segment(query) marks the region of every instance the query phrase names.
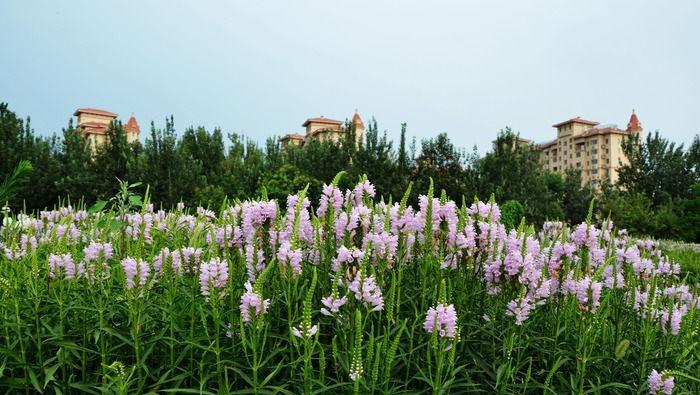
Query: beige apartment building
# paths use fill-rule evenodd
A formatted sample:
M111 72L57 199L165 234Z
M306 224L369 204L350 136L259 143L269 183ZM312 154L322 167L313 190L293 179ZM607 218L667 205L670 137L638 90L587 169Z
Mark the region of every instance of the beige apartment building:
M540 154L540 162L545 170L562 173L567 169L576 169L581 171L583 184L590 183L594 188L607 181L611 184L615 184L618 179L618 170L622 164L629 163L622 149L623 140L633 134L641 136L643 130L638 118L633 109L626 129L620 129L614 125L601 125L597 122L576 117L553 125L557 130L557 138L549 142L533 145Z
M298 146L302 146L308 141L314 139L322 142L331 141L336 143L340 142L348 131L343 125L342 121L322 117L308 118L302 125L305 129L305 135L295 133L286 135L280 138L281 147L284 149L291 145ZM351 125L355 127L356 144L360 145L365 129L364 123L357 110L352 118Z
M77 125L76 129L86 138L93 151L106 142L107 139L106 132L111 122L117 121L118 114L104 110L92 108L80 108L75 111L73 115L77 117ZM127 123L123 125L124 132L129 143L139 140L140 134L140 127L133 114L132 114Z

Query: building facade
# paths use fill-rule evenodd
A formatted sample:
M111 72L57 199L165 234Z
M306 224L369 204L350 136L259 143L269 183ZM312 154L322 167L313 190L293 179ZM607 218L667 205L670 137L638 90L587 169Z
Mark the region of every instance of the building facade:
M622 146L624 139L632 135L638 135L641 140L643 129L634 109L625 130L621 129L614 125L601 125L597 122L576 117L553 125L557 130L556 139L545 143L533 145L539 153L540 161L544 169L553 172L563 173L568 169L581 170L582 182L597 187L601 184L607 182L614 185L618 180L618 170L623 165L629 163L623 151Z
M116 122L118 114L104 110L92 108L79 108L73 114L77 119L77 124L76 128L86 139L90 145L93 151L106 142L107 139L106 132L111 122ZM129 143L138 141L140 137L140 127L133 113L127 123L123 125L123 130Z
M336 143L341 142L348 131L342 121L321 117L309 118L302 125L305 129L305 135L296 133L288 134L280 138L281 148L285 149L290 146L303 146L307 141L314 140L322 142L330 141ZM356 111L352 118L350 125L355 128L355 134L356 144L360 144L362 140L365 129L363 121L359 114Z

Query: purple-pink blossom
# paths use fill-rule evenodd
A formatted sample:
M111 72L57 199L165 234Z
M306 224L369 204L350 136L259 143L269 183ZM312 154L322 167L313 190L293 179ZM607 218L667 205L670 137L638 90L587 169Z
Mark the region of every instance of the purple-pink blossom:
M261 295L255 290L253 288L250 282L246 282L245 285L246 292L241 296L240 309L242 320L246 323L252 319L260 316L266 312L270 303L269 299L263 299Z
M128 257L121 260L121 264L125 273L126 287L128 289L145 286L147 282L150 270L150 267L147 262L142 259L137 260L133 258Z
M229 275L228 268L228 262L215 257L209 261L201 263L199 276L200 290L203 296L208 296L217 291L220 297L223 297L225 293L224 289L227 284Z
M672 394L674 387L674 377L671 376L662 372L660 375L654 368L650 373L648 377L648 383L650 394L657 394L661 393L669 395Z
M453 304L438 304L437 306L431 307L427 311L424 323L424 328L427 333L435 333L437 332L440 337L454 338L457 332L457 315Z
M348 288L354 293L356 299L363 302L366 306L371 308L371 311L381 311L384 307L384 302L381 290L376 283L374 276L365 277L363 278L362 272L358 271L353 280L348 284Z

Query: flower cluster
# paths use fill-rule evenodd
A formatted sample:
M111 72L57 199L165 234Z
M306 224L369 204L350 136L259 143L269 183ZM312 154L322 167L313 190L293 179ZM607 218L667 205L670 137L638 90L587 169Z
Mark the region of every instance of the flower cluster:
M219 297L223 297L225 294L225 288L227 284L229 276L228 263L226 260L222 260L218 258L213 258L207 262L203 262L200 266L199 281L201 294L205 296L209 296L216 291Z
M82 262L76 264L70 254L61 254L63 255L50 254L48 258L49 270L49 274L50 278L55 278L76 279L83 276L85 267Z
M430 307L426 314L424 325L425 331L429 333L435 333L437 332L440 337L454 338L457 333L457 315L453 304L439 304L436 306Z
M144 287L147 283L150 271L150 267L148 263L142 259L137 260L133 258L127 257L122 260L121 264L124 271L127 289L138 288Z
M246 292L241 296L240 309L242 321L246 323L251 321L251 320L264 314L267 310L270 303L270 299L264 299L259 292L255 290L250 282L246 282L245 285Z
M381 311L384 307L384 302L381 290L377 284L374 276L364 277L361 271L358 271L353 280L348 284L348 288L354 293L356 300L361 301L368 307L370 307L372 311Z
M648 383L650 394L657 394L661 393L669 395L672 394L674 387L674 377L671 376L662 372L660 375L655 369L650 372L648 379Z

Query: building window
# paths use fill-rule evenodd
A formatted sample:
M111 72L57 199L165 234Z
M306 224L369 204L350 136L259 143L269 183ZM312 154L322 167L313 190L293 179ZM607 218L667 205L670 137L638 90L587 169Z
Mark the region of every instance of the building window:
M598 174L598 170L596 169L594 169L590 171L592 172L590 173L594 174Z
M581 162L577 162L576 165L577 168L581 168Z
M592 145L596 145L597 143L597 139L592 139L591 142Z
M597 159L593 159L591 162L591 164L595 165L598 164L598 160Z
M598 150L594 148L593 150L592 148L591 155L597 155L598 151Z
M581 152L577 152L576 155L577 158L580 158L581 156Z

